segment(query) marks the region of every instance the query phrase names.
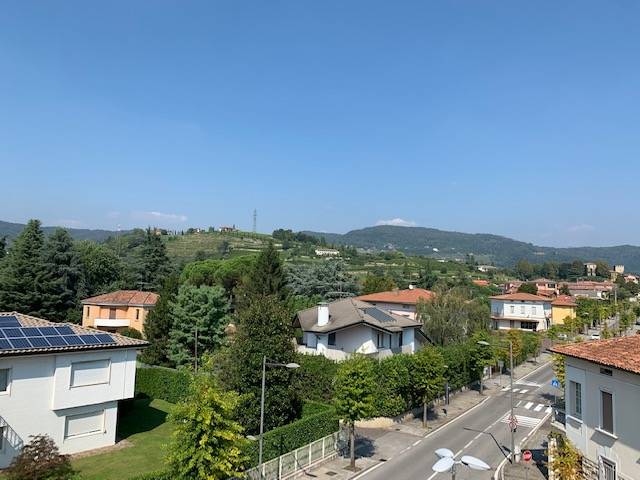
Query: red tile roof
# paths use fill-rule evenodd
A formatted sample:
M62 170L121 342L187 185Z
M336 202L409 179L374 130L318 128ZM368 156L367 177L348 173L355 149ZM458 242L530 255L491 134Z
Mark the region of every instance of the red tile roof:
M560 345L556 345L550 349L554 352L559 353L570 357L582 359L603 365L613 367L635 373L640 374L640 335L630 335L632 336Z
M82 300L82 304L97 305L135 306L154 306L159 298L158 294L151 292L146 292L134 290L120 290L92 297Z
M560 306L575 307L578 305L577 304L572 296L568 295L559 295L552 303L553 306Z
M478 286L487 286L489 285L489 281L487 280L479 279L472 280L472 284L473 283Z
M549 302L550 300L549 298L537 295L527 293L517 292L519 293L506 294L488 297L491 299L497 300L526 301Z
M432 298L434 294L433 292L425 289L417 288L410 289L387 291L364 295L357 297L360 301L371 302L391 303L400 304L417 304L420 299L427 301Z

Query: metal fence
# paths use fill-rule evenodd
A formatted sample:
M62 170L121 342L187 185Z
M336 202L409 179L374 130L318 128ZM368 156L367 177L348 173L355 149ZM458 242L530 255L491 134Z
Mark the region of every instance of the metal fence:
M259 467L255 467L246 472L248 480L284 480L293 478L299 473L303 472L315 466L324 461L337 457L342 449L344 441L340 432L336 432L262 464L262 473Z

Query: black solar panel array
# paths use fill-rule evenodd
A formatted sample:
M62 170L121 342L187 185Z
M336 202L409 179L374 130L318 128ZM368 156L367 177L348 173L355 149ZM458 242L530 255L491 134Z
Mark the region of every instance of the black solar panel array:
M364 308L365 313L369 315L377 320L381 322L394 322L395 320L394 318L385 312L377 308L374 307Z
M72 346L95 345L107 345L116 343L112 336L106 333L86 334L77 334L68 326L30 327L23 327L15 316L0 317L0 351L6 350L44 348Z

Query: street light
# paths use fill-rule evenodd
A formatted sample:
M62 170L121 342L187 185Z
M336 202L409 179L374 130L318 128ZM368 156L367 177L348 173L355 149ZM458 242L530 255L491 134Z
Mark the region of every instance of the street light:
M475 457L466 455L462 456L460 460L456 460L453 452L446 448L441 448L435 451L436 455L440 458L432 467L432 470L438 473L443 473L449 471L451 472L451 480L455 480L456 476L456 469L457 465L464 465L473 470L484 471L489 470L490 466L483 461Z
M513 344L511 340L507 340L509 344L510 370L510 417L509 426L511 433L511 439L510 462L514 464L515 458L515 428L512 423L515 419L514 412L514 402L513 379ZM481 340L476 343L485 346L491 346L488 342Z
M296 363L289 363L285 364L281 363L267 362L267 357L263 355L262 370L262 381L261 396L260 419L259 446L259 464L258 466L260 474L260 478L262 478L263 439L264 421L265 386L266 382L266 367L282 367L290 369L295 369L300 367L300 365Z

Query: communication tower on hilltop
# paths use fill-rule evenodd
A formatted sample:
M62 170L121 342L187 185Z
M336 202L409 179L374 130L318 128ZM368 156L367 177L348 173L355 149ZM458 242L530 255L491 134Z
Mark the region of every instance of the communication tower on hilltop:
M253 214L253 233L256 233L257 231L257 211L258 210L254 209Z

